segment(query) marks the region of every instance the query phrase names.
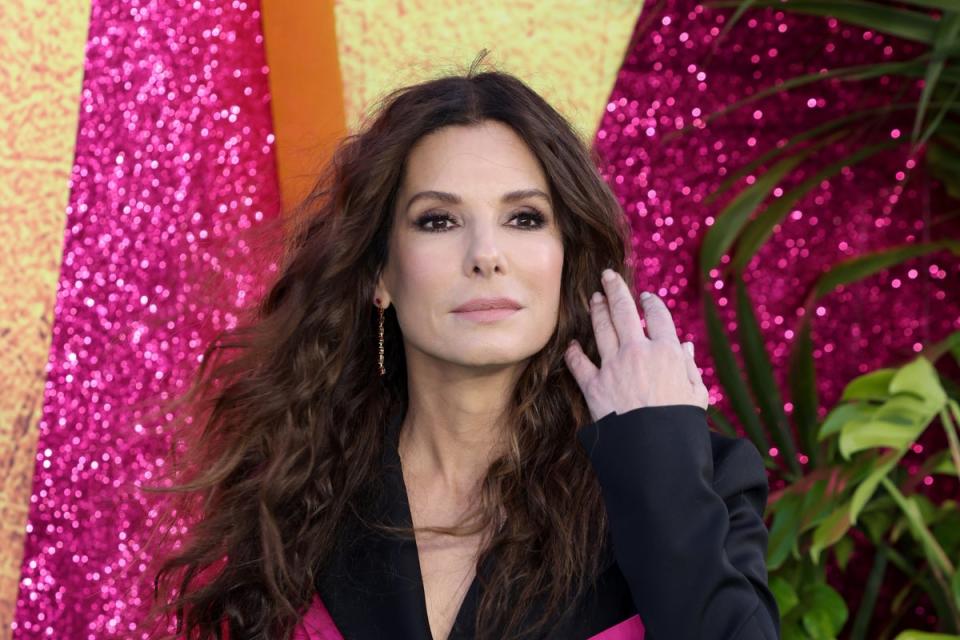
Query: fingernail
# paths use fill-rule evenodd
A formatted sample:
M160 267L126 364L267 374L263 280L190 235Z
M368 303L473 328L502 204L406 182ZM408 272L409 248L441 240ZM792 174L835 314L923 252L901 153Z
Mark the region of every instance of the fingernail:
M602 301L603 297L601 293L599 292L594 292L594 293L591 298L591 301L596 304L600 304Z
M645 301L653 295L647 291L645 291L640 294L640 296L641 300Z
M607 268L602 273L602 279L608 282L612 282L615 278L615 272L611 269Z

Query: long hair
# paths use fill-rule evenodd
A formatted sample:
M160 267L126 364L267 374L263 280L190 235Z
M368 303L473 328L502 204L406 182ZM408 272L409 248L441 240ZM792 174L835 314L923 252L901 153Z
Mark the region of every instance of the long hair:
M388 417L406 401L407 381L401 329L391 307L385 312L385 376L380 376L377 361L378 314L371 299L386 258L392 217L408 154L420 138L443 127L495 121L508 125L523 139L544 168L562 236L564 258L558 323L547 345L529 360L513 391L504 424L511 446L488 467L470 526L430 529L459 535L492 530L481 546L478 566L493 552L498 560L488 576L479 572L484 588L475 619L478 639L521 637L524 626L543 633L598 576L608 525L598 483L575 432L591 420L585 400L564 362L563 351L572 338L599 364L588 301L604 268L612 268L633 284L633 270L625 261L630 229L617 199L599 174L595 152L585 146L570 123L531 88L508 72L478 69L484 49L465 74L440 77L389 92L358 132L342 139L309 195L297 207L277 277L248 318L211 342L182 404L192 410L177 421L167 469L174 484L150 490L172 494L178 501L158 527L170 532L189 530L172 552L155 561L152 617L176 621L178 638L222 638L226 628L231 640L289 638L315 594L315 581L348 519L362 516L376 491ZM194 516L189 528L174 524L191 512ZM540 603L542 615L530 621L533 602Z

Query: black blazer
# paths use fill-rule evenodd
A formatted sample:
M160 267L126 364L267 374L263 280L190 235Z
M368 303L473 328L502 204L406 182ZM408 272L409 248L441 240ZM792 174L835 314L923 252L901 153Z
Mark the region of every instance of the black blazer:
M768 535L763 519L769 487L761 455L749 440L724 436L708 429L705 409L687 404L637 408L620 415L614 412L580 429L576 437L587 452L600 484L611 528L601 576L588 594L564 614L551 640L585 640L639 614L647 640L779 640L779 610L768 586L765 560ZM431 640L415 541L345 526L340 544L328 563L317 575L316 590L345 640ZM411 518L396 446L402 410L389 421L383 457L384 492L380 514L389 521L410 526ZM449 640L467 640L474 637L473 620L480 594L479 580L474 578L457 616Z

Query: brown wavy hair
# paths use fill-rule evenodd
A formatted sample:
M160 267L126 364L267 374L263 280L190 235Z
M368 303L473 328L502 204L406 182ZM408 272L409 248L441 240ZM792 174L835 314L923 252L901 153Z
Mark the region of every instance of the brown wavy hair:
M387 418L406 402L407 384L402 332L391 306L385 315L385 377L377 374L377 308L371 303L379 274L385 264L395 202L409 150L424 136L443 127L497 121L509 126L524 140L544 168L562 235L564 254L559 320L549 343L528 362L513 391L505 422L512 446L489 466L473 516L457 528L420 528L462 536L485 530L478 566L495 550L497 561L488 578L479 572L484 588L475 619L478 638L520 638L525 624L542 634L597 577L608 526L598 482L574 435L591 420L584 398L563 360L564 347L575 337L599 365L588 301L604 268L611 267L633 284L633 269L624 261L630 230L620 204L597 170L598 158L563 116L516 76L494 69L480 71L484 49L465 73L447 75L387 93L359 132L343 138L310 193L286 219L295 221L287 233L278 275L261 300L236 328L222 332L207 347L190 389L176 403L190 409L177 418L167 471L170 484L148 488L176 498L155 530L188 533L153 564L153 601L148 620L176 623L177 637L233 639L290 638L315 593L315 583L345 521L362 517L377 491ZM528 604L542 604L544 615L530 622ZM190 513L190 526L178 527Z

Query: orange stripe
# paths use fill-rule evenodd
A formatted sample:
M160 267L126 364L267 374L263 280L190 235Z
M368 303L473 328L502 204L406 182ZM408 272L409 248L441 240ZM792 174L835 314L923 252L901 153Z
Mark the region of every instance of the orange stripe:
M346 134L343 91L338 55L333 1L291 2L284 0L264 0L262 6L266 56L268 67L278 175L284 211L288 211L307 194L315 181L320 168L327 162L337 141Z

